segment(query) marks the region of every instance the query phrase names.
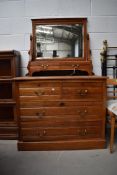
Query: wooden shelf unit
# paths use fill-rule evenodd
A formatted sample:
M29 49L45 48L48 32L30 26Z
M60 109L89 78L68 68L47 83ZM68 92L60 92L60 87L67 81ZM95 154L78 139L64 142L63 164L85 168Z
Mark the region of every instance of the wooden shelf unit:
M16 65L19 61L19 59L20 55L18 51L11 50L9 51L0 51L0 139L16 139L17 137L17 133L18 129L17 128L16 109L16 105L15 90L15 85L13 79L15 77L19 74L18 73L16 70Z

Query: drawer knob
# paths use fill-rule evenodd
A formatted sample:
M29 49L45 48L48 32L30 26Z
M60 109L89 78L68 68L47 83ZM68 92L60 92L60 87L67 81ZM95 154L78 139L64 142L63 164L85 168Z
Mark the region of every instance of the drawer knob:
M43 133L44 137L46 134L46 130L44 130Z
M84 129L80 131L79 135L82 136L86 136L87 134L87 129Z
M51 88L51 92L54 93L55 92L55 88Z
M38 116L38 118L42 118L45 114L45 112L38 112L37 111L36 116Z
M44 95L45 92L43 91L35 91L34 93L38 96Z
M81 89L80 92L80 96L86 96L88 94L88 90L86 89Z
M77 68L81 65L77 64L73 64L72 66L73 68Z
M37 134L41 137L45 136L46 134L46 130L40 132Z
M43 65L40 66L44 69L47 69L48 67L48 65L41 64Z
M87 110L86 108L85 110L79 111L79 115L83 117L84 116L86 115L88 111Z

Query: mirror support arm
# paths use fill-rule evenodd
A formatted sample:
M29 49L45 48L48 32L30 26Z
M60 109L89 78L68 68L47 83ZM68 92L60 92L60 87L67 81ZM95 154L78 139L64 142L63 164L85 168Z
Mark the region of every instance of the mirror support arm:
M89 34L87 34L87 60L90 60L91 59L91 55L90 44Z
M34 43L32 33L30 36L30 49L28 53L29 55L29 61L34 61L35 60L34 57L34 50L33 46L34 48Z

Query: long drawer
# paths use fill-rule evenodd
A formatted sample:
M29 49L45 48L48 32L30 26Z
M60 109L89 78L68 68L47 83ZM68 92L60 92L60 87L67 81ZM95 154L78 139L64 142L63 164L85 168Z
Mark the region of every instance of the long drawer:
M30 64L30 72L34 71L35 73L37 69L38 72L42 70L43 71L48 70L52 71L50 70L73 70L74 68L80 70L89 71L89 74L92 74L91 69L92 71L92 66L90 61L85 61L87 62L82 61L78 61L80 62L73 60L75 61L65 60L60 61L58 58L58 60L54 60L52 59L48 61L46 60L42 61L44 60L35 61L37 62L32 61ZM34 68L35 65L35 70Z
M43 121L44 120L36 121L31 121L33 122L26 121L20 122L20 127L22 128L37 127L74 127L72 126L77 127L87 126L91 125L89 126L93 126L96 125L94 126L101 125L103 122L100 120L96 120L92 121L94 120L84 121L86 122L77 119L73 119L69 120L67 118L62 120L61 120L57 118L51 120L50 119L46 119Z
M76 118L80 119L87 120L95 118L97 119L101 119L103 114L105 111L101 105L95 106L96 105L88 106L83 106L77 105L79 106L75 106L53 107L41 107L37 108L33 106L32 108L21 108L20 111L20 117L21 119L30 120L41 120L39 119L45 120L45 119L49 120L57 118L57 117L61 119L63 118L72 119Z
M102 137L101 126L102 125L96 125L98 126L93 126L77 127L69 127L49 128L42 128L38 127L30 128L22 128L21 131L21 139L25 141L38 141L61 140L83 139L87 139L98 138Z
M41 100L38 98L31 98L27 96L28 97L20 97L20 106L21 110L23 108L36 108L45 107L43 108L48 107L62 107L60 108L65 107L86 107L90 106L91 108L93 105L92 111L95 105L96 106L98 107L99 105L100 107L104 105L103 104L102 101L86 101L70 100L72 99L66 100L61 99L51 100Z
M24 83L23 81L19 86L20 86L19 90L20 98L26 98L28 97L30 99L48 100L65 99L69 99L73 100L73 99L81 101L86 101L84 100L93 101L102 100L103 98L103 87L101 82L97 84L94 82L88 82L64 81L57 81L53 80L55 81L43 81L38 82L36 81Z

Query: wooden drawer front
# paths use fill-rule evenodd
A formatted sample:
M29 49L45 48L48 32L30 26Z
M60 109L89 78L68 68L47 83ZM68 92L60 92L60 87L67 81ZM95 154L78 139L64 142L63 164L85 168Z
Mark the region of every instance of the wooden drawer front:
M60 128L29 128L22 128L21 131L21 139L25 141L42 141L62 140L82 139L86 139L99 138L102 136L101 131L101 127L99 126L88 126L86 127L73 127L67 128L69 127L64 128L60 127Z
M49 61L43 60L45 61L42 60L38 60L40 61L32 62L31 63L30 69L34 70L36 73L36 69L37 71L41 70L39 71L44 70L59 70L60 69L59 66L59 62L51 60Z
M52 86L54 87L49 87L45 88L47 87L41 88L20 88L20 96L29 96L27 97L32 96L40 97L46 95L60 95L61 93L61 91L59 87L56 87Z
M103 88L102 83L98 82L98 83L94 82L90 82L66 81L62 81L64 80L57 81L53 80L49 81L42 81L42 80L38 82L37 81L33 81L21 82L19 86L20 86L19 90L20 94L20 97L32 97L33 99L37 99L44 100L61 99L59 98L66 100L64 99L71 100L76 99L80 101L86 101L84 100L93 101L97 101L97 99L101 101L103 98Z
M69 63L67 59L67 61L61 60L63 61L57 60L50 60L49 62L44 60L44 61L39 60L38 62L34 62L34 64L32 61L30 68L31 69L33 70L34 68L33 66L35 66L35 71L37 70L37 71L41 70L39 71L44 70L68 70L77 69L86 71L86 69L90 68L91 70L91 63L89 62L86 63L83 61L84 62L80 61L81 62L75 61L69 61Z
M97 99L100 100L104 99L103 98L103 89L101 85L100 87L100 84L96 86L96 82L94 86L94 83L91 84L90 82L90 84L88 83L83 83L79 84L75 82L73 83L67 83L63 84L62 89L62 98L65 99L76 99L81 101L82 100L86 100L97 101Z
M99 124L101 124L102 121L99 120L85 121L85 125L84 122L80 120L74 119L68 120L70 119L65 118L62 120L61 120L57 118L53 118L55 119L50 120L52 119L41 120L39 121L35 121L29 122L31 121L26 121L20 122L20 124L22 128L33 127L74 127L72 126L76 127L81 126L81 127L86 125L87 126L89 125L87 124L92 124L92 126Z
M66 107L70 108L71 107L78 107L76 108L83 107L92 107L92 111L94 107L94 106L101 107L103 107L104 106L102 102L103 101L86 101L70 100L68 101L60 99L56 100L58 99L54 100L56 99L52 100L53 99L49 100L50 99L46 100L42 100L41 98L32 97L28 97L24 96L22 97L20 97L20 108L38 108L43 107L43 108L47 107L51 108L49 107L53 108L51 107L55 108L53 107L59 107L61 108Z
M54 119L54 116L60 118L68 118L69 116L73 116L71 117L73 120L75 115L76 117L74 118L85 119L93 119L94 116L98 116L95 118L102 118L102 115L104 111L102 107L100 105L98 106L84 106L68 107L48 107L42 108L44 107L40 108L21 108L20 111L21 118L23 118L23 115L25 119L30 119L30 116L32 116L32 119L38 119L38 120L42 119L46 118L44 119L49 119L49 117L51 121L52 116Z
M55 100L60 99L61 95L61 91L59 87L52 87L54 88L50 87L52 88L48 87L47 88L45 87L43 88L20 88L20 98L26 98L26 96L29 100L31 97L31 100L35 99L39 100L37 99L42 100L48 100L50 99L53 100L51 99Z

